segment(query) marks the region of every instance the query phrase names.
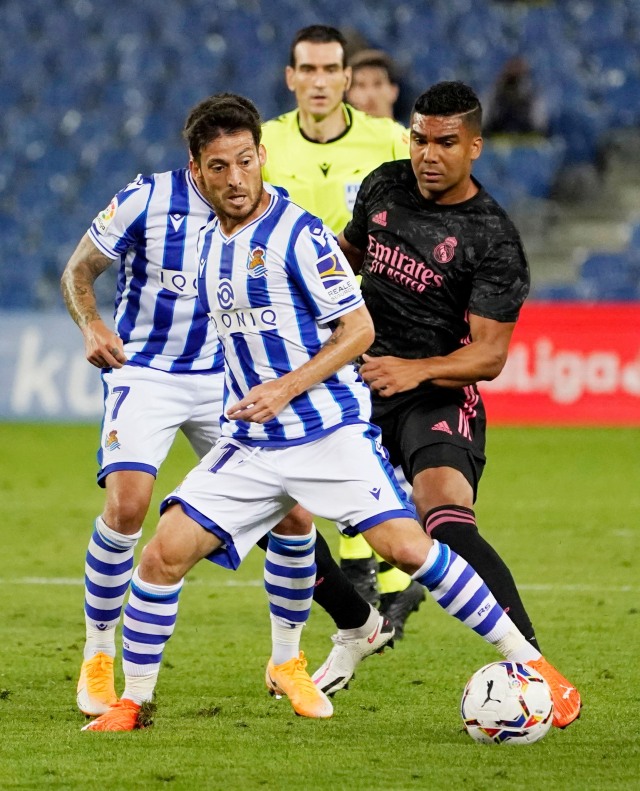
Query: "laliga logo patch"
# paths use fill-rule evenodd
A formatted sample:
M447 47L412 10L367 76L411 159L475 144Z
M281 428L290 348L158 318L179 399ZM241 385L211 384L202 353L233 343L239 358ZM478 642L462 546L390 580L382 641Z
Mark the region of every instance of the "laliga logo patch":
M458 243L456 238L452 237L447 237L446 239L435 247L432 254L435 261L441 264L449 263L453 259L455 252L455 248Z
M233 306L235 297L232 284L229 279L224 278L219 281L216 293L217 302L222 310L230 310Z
M114 197L109 205L106 209L99 213L95 220L95 223L98 229L101 234L105 233L110 224L115 216L118 206L117 197Z
M266 277L267 271L264 260L266 253L264 249L260 248L256 248L250 251L247 261L247 267L250 278Z
M118 440L117 434L117 430L111 430L105 439L105 448L110 451L118 450L121 446Z

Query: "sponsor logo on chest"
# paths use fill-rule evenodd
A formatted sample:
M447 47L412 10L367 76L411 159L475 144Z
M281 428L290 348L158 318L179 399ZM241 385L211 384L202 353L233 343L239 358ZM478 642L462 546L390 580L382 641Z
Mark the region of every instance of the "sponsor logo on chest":
M223 336L236 333L256 333L264 331L273 331L278 329L279 324L276 310L272 307L257 308L248 307L229 310L222 310L214 311L209 314L219 335Z
M210 312L209 315L219 335L224 336L236 333L258 333L264 331L272 331L277 330L279 325L277 312L272 306L260 307L236 307L236 294L231 280L224 278L218 282L215 297L218 308Z
M162 269L160 272L160 281L162 288L178 295L188 297L193 297L197 296L197 281L196 276L192 273L185 273L180 271L167 269Z
M443 275L438 273L429 265L423 261L419 261L407 254L397 245L393 247L381 243L370 233L367 251L369 258L369 263L372 274L380 275L418 293L422 293L428 288L441 288L443 281Z

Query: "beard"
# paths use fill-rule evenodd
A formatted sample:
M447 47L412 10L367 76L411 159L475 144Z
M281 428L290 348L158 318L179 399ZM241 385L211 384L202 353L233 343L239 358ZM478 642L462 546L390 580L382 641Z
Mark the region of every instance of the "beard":
M247 199L243 205L237 207L228 201L228 197L233 197L233 195L227 195L226 199L219 196L208 195L207 198L212 205L217 216L222 222L229 221L236 223L241 222L249 217L255 212L259 205L262 198L262 184L253 199L249 194L245 193Z

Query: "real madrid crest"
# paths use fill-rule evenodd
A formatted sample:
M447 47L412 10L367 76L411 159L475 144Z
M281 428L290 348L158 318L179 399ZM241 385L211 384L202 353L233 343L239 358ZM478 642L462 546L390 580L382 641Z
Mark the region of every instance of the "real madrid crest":
M452 237L447 237L444 241L438 244L434 249L432 255L435 261L441 264L445 264L449 262L453 259L455 253L455 249L458 243L456 238Z

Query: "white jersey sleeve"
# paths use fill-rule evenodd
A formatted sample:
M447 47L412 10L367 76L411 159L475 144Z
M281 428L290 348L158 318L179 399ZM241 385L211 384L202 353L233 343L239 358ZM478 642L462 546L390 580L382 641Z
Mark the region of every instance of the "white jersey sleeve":
M293 249L293 253L286 262L287 274L307 296L312 311L319 324L326 325L346 313L364 304L356 278L335 237L319 220L314 218L314 221L307 225L299 235Z
M144 240L145 227L143 220L148 205L152 190L153 180L139 175L131 182L114 196L107 208L100 212L94 220L88 232L94 243L104 254L111 258L117 258L126 253L129 248Z

